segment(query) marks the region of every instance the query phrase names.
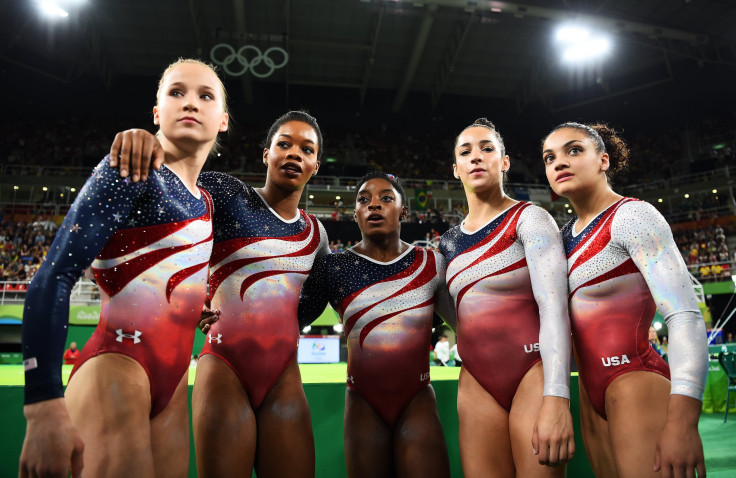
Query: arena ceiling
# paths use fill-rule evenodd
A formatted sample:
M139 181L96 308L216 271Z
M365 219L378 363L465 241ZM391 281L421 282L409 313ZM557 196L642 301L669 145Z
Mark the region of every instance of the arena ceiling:
M527 0L523 3L499 1L427 0L234 0L230 1L182 0L58 0L69 12L69 17L53 22L38 15L39 0L9 0L1 4L2 22L0 34L0 60L8 66L70 84L91 74L108 88L124 76L157 76L165 65L180 55L210 58L215 45L225 44L237 50L246 45L255 46L244 51L252 61L253 55L278 46L289 54L288 62L281 68L270 68L266 61L232 80L238 84L246 104L253 101L262 85L280 86L286 99L297 88L313 86L352 90L360 105L370 101L371 91L389 92L395 113L405 107L407 95L421 93L434 109L446 98L458 95L512 101L519 112L534 103L554 112L642 91L656 91L658 86L680 81L705 89L714 77L734 78L736 70L736 2L723 0ZM561 65L553 38L555 28L562 23L583 24L611 35L614 40L613 52L597 65ZM224 60L229 47L220 46L213 59ZM276 67L283 58L273 49L270 58ZM232 62L231 70L243 69L243 64Z

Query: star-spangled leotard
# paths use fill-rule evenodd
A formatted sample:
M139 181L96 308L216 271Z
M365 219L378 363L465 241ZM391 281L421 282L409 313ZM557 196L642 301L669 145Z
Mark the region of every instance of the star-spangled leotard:
M200 175L199 183L211 193L215 207L215 242L210 263L209 293L212 307L220 310L220 319L211 326L201 353L214 355L228 364L238 377L254 410L258 409L268 393L295 357L300 333L297 314L299 294L317 256L328 252L327 238L323 227L316 218L301 211L292 219L285 220L269 207L254 188L226 174L206 172Z
M630 198L622 198L599 215L577 235L574 230L577 219L569 221L561 231L568 259L571 321L581 380L597 413L605 417L605 391L615 378L627 372L641 370L655 372L668 378L672 374L672 394L682 394L701 400L708 366L705 329L686 267L674 241L669 225L654 207L645 202ZM669 351L669 367L649 344L648 333L656 308L660 311L668 326L670 340Z
M466 231L461 224L446 232L441 238L440 249L447 261L447 285L456 305L458 320L458 349L463 358L463 366L494 398L504 408L509 411L518 386L527 371L541 359L544 367L544 394L569 398L570 328L567 310L567 291L565 257L557 226L546 211L529 203L518 202L475 232Z
M435 309L454 326L454 312L444 284L444 259L436 252L416 247L411 247L394 260L384 263L349 250L324 256L318 260L302 291L299 308L302 325L307 325L319 316L329 301L341 317L348 346L347 386L357 392L392 429L410 402L430 382L428 353L430 346Z
M208 194L200 189L194 196L166 165L151 174L145 182L132 183L110 167L107 158L100 163L75 200L52 244L46 259L29 288L25 303L23 326L23 348L26 371L26 404L63 396L60 370L69 312L69 297L72 287L88 266L92 266L102 299L100 321L90 340L86 343L72 373L76 372L91 357L105 353L117 353L132 357L145 369L150 381L153 417L165 408L189 365L192 343L206 295L207 268L212 246L212 205Z

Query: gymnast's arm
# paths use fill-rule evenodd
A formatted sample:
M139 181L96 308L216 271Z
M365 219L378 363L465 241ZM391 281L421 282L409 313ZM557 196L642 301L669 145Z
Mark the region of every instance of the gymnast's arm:
M144 187L143 183L134 185L124 181L115 170L110 169L107 158L100 163L75 200L50 247L47 257L29 287L25 303L22 330L22 340L25 376L25 404L24 411L27 421L27 430L20 462L21 476L28 473L32 474L44 469L65 476L71 457L78 456L77 469L81 469L81 439L71 423L64 403L61 367L69 314L69 297L72 287L130 213L134 199Z
M328 287L330 287L327 275L327 261L330 254L323 254L316 257L311 271L301 290L298 309L299 329L300 330L314 322L324 311L328 303Z
M446 285L446 266L444 256L436 251L429 251L430 254L434 254L437 266L437 276L438 284L435 293L435 302L434 309L436 314L454 331L456 331L457 323L457 316L453 300Z
M622 206L613 221L612 232L629 254L647 282L658 309L664 318L669 332L669 344L668 354L671 376L671 391L667 423L658 441L654 468L698 468L700 477L705 470L702 446L697 427L708 367L708 353L705 326L686 267L675 243L668 223L652 205L642 201L632 201Z
M534 296L540 311L539 343L544 373L544 382L543 402L533 431L532 440L533 449L541 464L552 465L571 460L574 454L573 424L569 408L569 393L571 337L568 304L567 262L558 227L550 215L538 206L530 206L524 211L517 230L518 236L524 247Z

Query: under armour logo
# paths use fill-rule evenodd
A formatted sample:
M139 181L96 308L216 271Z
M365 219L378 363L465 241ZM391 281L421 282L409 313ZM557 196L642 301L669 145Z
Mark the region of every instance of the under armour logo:
M123 342L123 339L126 338L133 339L133 343L136 344L141 342L140 336L142 335L142 331L134 330L134 334L125 334L122 329L116 329L117 336L116 341Z
M349 382L354 384L354 378L351 376L347 376L347 381L349 381Z
M219 334L215 337L214 337L210 334L208 334L208 337L209 343L213 343L215 342L219 344L222 343L221 336L222 338L222 334Z

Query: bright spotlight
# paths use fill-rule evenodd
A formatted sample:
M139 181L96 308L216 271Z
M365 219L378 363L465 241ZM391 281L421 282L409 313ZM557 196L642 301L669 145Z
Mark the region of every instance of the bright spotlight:
M574 26L562 26L557 31L555 35L556 42L561 46L563 60L567 62L577 62L594 59L604 56L610 51L611 47L610 41L604 36L595 31L591 31L586 28Z
M662 323L660 322L654 322L653 327L658 331L662 329Z
M570 62L578 62L604 56L610 51L610 44L607 39L600 38L594 40L578 43L567 47L563 53L563 60Z
M303 333L307 333L311 331L311 327L312 326L309 325L305 326L302 330Z
M68 12L61 8L56 2L50 1L42 1L39 5L42 11L47 15L54 18L58 17L63 18L68 17Z
M662 198L658 198L658 203L662 203L663 201L663 199Z
M589 37L590 33L587 29L583 28L573 27L569 27L565 26L558 29L556 35L556 39L557 41L569 44L570 43L578 43L586 41Z
M343 330L343 325L338 323L333 326L333 330L337 333L341 333Z

